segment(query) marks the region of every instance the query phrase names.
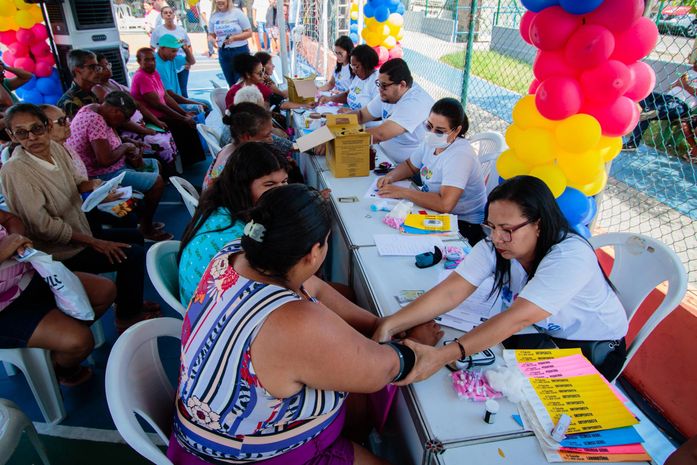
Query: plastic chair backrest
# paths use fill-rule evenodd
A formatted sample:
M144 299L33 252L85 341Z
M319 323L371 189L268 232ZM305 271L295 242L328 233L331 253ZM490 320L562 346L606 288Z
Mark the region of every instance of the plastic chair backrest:
M168 378L162 365L158 348L158 338L163 337L181 338L182 321L174 318L157 318L138 323L130 328L119 337L112 349L107 363L105 383L108 406L117 429L126 442L141 455L157 465L172 465L165 454L154 444L138 421L136 414L147 422L164 442L168 445L174 409L175 390Z
M667 316L679 305L687 290L687 274L681 261L674 251L661 242L646 236L630 233L618 232L592 236L589 240L595 249L612 246L614 250L614 261L609 278L617 290L617 294L630 320L648 295L662 282L668 281L668 289L664 299L641 328L628 348L628 354L623 369L629 362L643 342L662 320Z
M181 196L185 206L191 215L192 218L198 205L199 194L191 183L185 179L177 176L170 176L170 180L172 184Z
M469 140L470 144L472 145L476 152L483 171L487 195L498 185L499 176L496 168L496 161L501 153L506 149L506 145L504 137L500 133L493 131L488 131L474 135Z
M208 126L204 124L196 124L196 126L199 133L204 140L207 144L210 150L212 156L214 159L221 150L220 140L221 136L215 130Z
M157 292L167 304L184 317L186 309L181 303L179 299L178 264L177 256L181 246L181 241L169 240L171 241L163 241L153 244L149 249L146 256L146 266L148 274Z
M211 91L210 98L212 102L216 105L220 112L221 116L224 116L226 108L225 101L225 97L229 89L221 88L216 88Z

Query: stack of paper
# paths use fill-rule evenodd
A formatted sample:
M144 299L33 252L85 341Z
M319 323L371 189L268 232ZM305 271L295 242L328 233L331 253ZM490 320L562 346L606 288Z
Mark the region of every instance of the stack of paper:
M532 350L504 351L504 359L509 365L518 367L528 381L524 388L525 400L520 404L521 416L528 427L534 431L548 462L612 462L645 461L650 459L642 445L643 440L631 425L639 423L624 403L626 399L609 383L581 353L580 349L556 349L552 350ZM565 438L560 444L551 437L551 433L563 413L572 419Z

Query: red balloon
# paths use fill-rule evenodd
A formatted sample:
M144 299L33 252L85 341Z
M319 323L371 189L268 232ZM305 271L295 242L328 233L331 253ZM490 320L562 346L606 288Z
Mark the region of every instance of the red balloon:
M27 57L21 57L16 59L14 63L14 67L23 69L28 72L33 74L35 69L35 62L31 58Z
M561 120L578 113L581 107L581 91L579 83L573 78L561 76L553 76L541 82L538 87L535 96L535 100L536 106L541 115L548 119L557 120Z
M598 25L583 25L576 30L567 43L565 49L565 57L568 64L578 68L593 68L599 66L609 58L615 48L615 39L611 32L606 28Z
M9 66L14 66L14 63L16 59L14 54L13 54L11 50L6 50L6 51L2 53L2 61Z
M389 53L386 47L379 45L381 46L377 46L373 47L377 54L379 59L378 64L380 66L386 62L389 58Z
M29 56L29 49L28 45L20 42L16 42L9 45L8 48L16 58L25 57Z
M17 41L16 36L16 31L12 30L10 30L6 31L0 32L0 43L10 46L9 45Z
M532 95L535 94L540 84L540 82L537 78L533 78L528 90L528 94Z
M588 24L597 24L605 27L614 32L624 31L630 27L638 18L642 16L644 9L644 0L605 0L602 4L591 13L585 16Z
M529 37L532 44L542 50L557 50L563 48L568 40L581 24L582 18L568 13L558 6L552 6L540 11L531 21L529 32Z
M538 80L542 81L549 77L556 75L574 77L578 71L566 63L564 56L561 52L549 51L545 51L539 50L533 64L533 71L534 75Z
M656 80L655 72L651 66L644 62L637 62L627 66L633 78L633 85L625 92L624 96L629 98L637 102L647 97L651 92L655 86Z
M659 35L657 27L653 21L646 17L641 17L625 31L615 35L616 43L615 49L612 58L619 60L627 64L633 63L647 56L656 45Z
M613 101L626 92L633 83L633 77L628 67L622 62L615 60L609 60L597 67L583 72L580 77L580 82L583 93L585 99L597 102L606 102Z
M48 33L47 29L45 25L40 23L37 23L30 29L34 36L34 42L45 41L48 37Z
M403 50L400 44L398 44L392 48L389 52L389 59L402 58L403 56Z
M36 58L51 54L51 50L48 44L44 42L39 42L31 45L30 50L33 56Z
M527 10L523 15L521 19L519 30L522 38L526 42L531 45L533 44L530 38L530 27L532 20L536 17L537 13Z
M48 66L53 67L55 64L55 60L53 55L52 54L48 54L48 55L41 56L36 58L36 63L42 62L47 64Z
M34 36L33 32L29 29L19 28L16 33L17 41L28 45L34 40Z
M581 111L596 118L601 126L603 135L609 137L619 137L628 134L638 124L640 113L640 109L637 103L625 96L621 96L608 105L587 103Z
M37 61L35 68L34 74L39 78L43 77L47 77L52 74L53 66L45 61Z

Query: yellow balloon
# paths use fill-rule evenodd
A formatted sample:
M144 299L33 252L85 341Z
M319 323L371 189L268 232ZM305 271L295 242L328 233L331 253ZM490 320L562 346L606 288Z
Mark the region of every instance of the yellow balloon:
M508 179L520 175L527 174L531 167L516 157L515 151L509 149L505 151L497 158L496 165L496 169L499 176L505 179Z
M42 23L45 21L44 20L41 8L36 5L32 5L30 9L28 10L32 16L36 24L37 23Z
M25 3L24 0L14 0L14 3L17 9L21 10L25 10L30 8L33 5Z
M18 10L15 16L15 22L19 27L28 29L32 27L32 26L37 23L30 11L24 10Z
M522 130L522 137L516 141L517 143L514 148L518 157L524 162L532 166L542 165L552 163L555 157L555 153L554 138L552 132L548 130L534 127Z
M523 129L534 127L548 129L553 129L557 123L542 116L536 108L534 95L526 95L517 102L513 109L513 122Z
M603 158L604 162L608 162L615 158L619 154L622 149L622 137L613 137L601 136L600 140L596 148L598 149L600 153Z
M379 24L375 19L374 17L365 17L364 20L364 24L366 28L368 28L372 29L378 24Z
M11 30L15 30L15 31L19 29L19 27L16 23L13 17L9 17L7 18L3 18L3 19L0 23L0 32L3 32Z
M568 184L572 187L579 190L583 193L588 196L594 196L600 193L604 188L607 182L608 176L604 169L602 170L592 182L585 184Z
M403 27L399 29L399 30L395 35L395 37L398 42L402 40L404 36L404 29Z
M602 134L602 130L598 121L592 116L585 114L577 114L558 122L555 132L557 142L562 149L572 152L581 152L589 150L595 147L600 140Z
M388 36L388 37L384 39L381 45L390 50L394 47L395 47L397 41L396 40L393 36Z
M199 0L188 0L189 5L193 7L194 6L198 3Z
M350 7L350 11L355 11L357 12L359 7L357 3L351 3Z
M559 197L567 187L567 181L561 170L556 166L552 164L534 167L529 173L529 175L539 178L547 185L555 198Z
M391 13L386 22L394 35L403 25L404 20L401 14L395 13Z
M382 41L382 37L377 36L372 32L369 30L364 30L366 33L363 37L367 45L374 47L380 45Z
M351 20L357 20L358 18L358 12L356 11L352 11L351 10L350 15Z
M7 17L8 19L3 19L0 23L0 27L7 26L4 24L2 24L10 18L14 19L13 18L17 11L17 8L12 0L0 0L0 17ZM8 30L7 28L2 30Z
M604 168L604 163L599 151L594 148L585 152L579 153L560 151L557 156L557 163L559 167L563 172L570 183L583 185L592 182Z
M505 139L507 144L509 148L515 149L518 145L523 136L523 129L516 125L512 123L508 128L505 134Z

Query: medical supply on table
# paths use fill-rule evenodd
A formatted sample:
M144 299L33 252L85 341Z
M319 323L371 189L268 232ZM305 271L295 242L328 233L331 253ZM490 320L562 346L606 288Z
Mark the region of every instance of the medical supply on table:
M551 432L551 437L556 441L561 443L566 437L565 433L567 432L571 423L571 417L565 414L561 414L555 426Z
M444 250L444 258L445 256L444 267L446 269L455 269L465 257L466 255L464 251L461 247L451 246L446 246Z
M442 260L443 256L441 249L435 246L433 252L428 252L416 255L415 260L415 265L419 268L427 268L435 265Z
M453 387L460 398L481 402L502 397L502 393L492 388L489 384L485 376L481 370L460 370L451 374L451 378L453 383Z
M394 199L382 199L372 203L369 208L373 211L390 211L396 206L399 201Z
M413 207L414 205L411 201L400 200L395 207L383 218L383 222L392 228L399 229L404 222L407 216Z
M500 368L488 370L485 374L487 381L491 388L499 392L509 400L514 403L520 402L524 397L523 387L526 381L525 377L514 367L498 367Z
M494 400L487 400L485 403L485 414L484 421L489 424L494 424L496 415L498 413L499 407L499 403Z

